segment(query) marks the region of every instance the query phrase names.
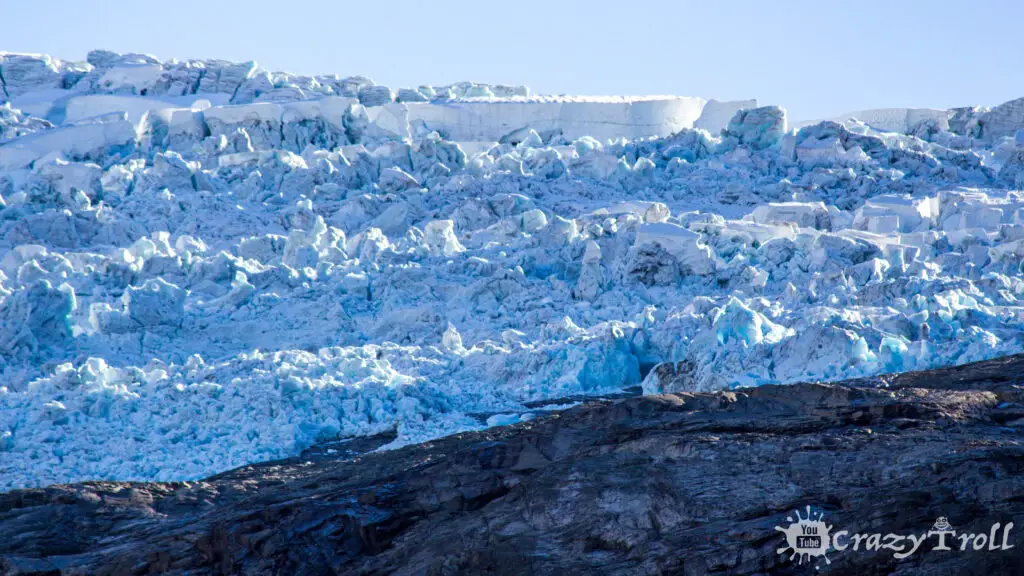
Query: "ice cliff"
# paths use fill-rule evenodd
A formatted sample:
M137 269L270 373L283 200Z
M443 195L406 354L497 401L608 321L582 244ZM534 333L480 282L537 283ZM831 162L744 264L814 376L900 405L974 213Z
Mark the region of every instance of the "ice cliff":
M702 390L854 377L961 363L1023 350L1024 174L1024 105L932 111L875 111L791 129L781 107L677 97L599 98L534 96L526 88L466 83L392 90L360 77L305 77L264 71L253 63L169 61L97 51L81 64L39 56L0 54L0 345L0 489L100 477L133 480L192 479L242 464L295 454L315 442L397 429L401 444L530 416L525 403L605 393L643 384L645 391Z

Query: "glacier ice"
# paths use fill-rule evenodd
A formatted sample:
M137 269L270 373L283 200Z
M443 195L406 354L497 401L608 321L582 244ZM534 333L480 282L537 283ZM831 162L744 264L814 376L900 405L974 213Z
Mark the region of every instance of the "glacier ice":
M0 489L85 479L190 480L243 464L298 454L313 443L395 430L397 446L454 432L527 420L537 404L640 387L647 393L845 378L966 362L1024 350L1024 200L1019 137L1024 111L1018 102L988 109L870 111L791 128L780 107L677 97L595 98L534 95L524 87L466 83L391 89L363 77L305 76L269 72L254 64L211 60L162 63L150 56L95 51L81 64L41 56L0 54L4 88L0 127Z

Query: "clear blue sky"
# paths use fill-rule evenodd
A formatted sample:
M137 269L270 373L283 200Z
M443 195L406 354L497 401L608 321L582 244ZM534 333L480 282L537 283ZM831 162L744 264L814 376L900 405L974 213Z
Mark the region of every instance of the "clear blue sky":
M1024 17L1024 3L1019 0L902 0L698 1L523 0L513 1L379 0L237 1L197 0L151 1L0 0L0 50L47 53L64 59L83 59L90 48L150 53L162 59L209 58L258 61L265 68L308 74L366 75L393 88L464 81L527 84L537 93L606 94L673 94L732 99L756 97L762 104L782 104L794 119L808 119L871 107L991 105L1024 95L1024 68L1018 39Z

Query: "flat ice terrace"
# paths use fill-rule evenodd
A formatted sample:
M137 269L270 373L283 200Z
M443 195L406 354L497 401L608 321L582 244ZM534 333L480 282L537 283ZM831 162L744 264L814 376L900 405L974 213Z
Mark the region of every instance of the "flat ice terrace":
M409 104L409 122L422 122L427 127L447 133L450 139L466 141L501 140L532 129L541 134L558 133L569 140L587 136L600 140L623 138L632 139L667 136L686 128L703 128L715 133L724 128L734 113L740 109L756 107L756 101L721 102L694 97L663 96L625 97L536 96L504 98L469 98L437 103Z
M479 84L470 82L394 90L363 77L303 76L261 70L255 62L235 63L213 60L161 63L151 56L93 51L86 62L68 62L41 55L0 53L0 75L5 80L0 98L25 113L59 124L76 123L113 114L123 114L142 131L147 116L173 118L176 124L203 125L203 109L216 116L265 121L311 120L317 117L340 126L343 115L353 103L368 110L369 121L395 135L407 137L420 131L435 131L451 141L502 141L516 138L531 128L543 136L558 134L569 140L587 136L601 140L664 137L687 128L702 128L717 134L738 109L756 107L756 100L721 102L694 97L662 96L621 97L533 96L527 87Z
M155 97L87 94L67 97L59 102L60 111L48 114L61 119L60 128L0 145L0 168L11 169L25 168L57 150L71 157L83 157L83 147L98 148L123 145L132 140L166 136L166 147L179 150L206 135L227 136L245 128L255 149L285 148L297 153L302 151L297 139L291 147L283 133L295 125L322 126L339 136L333 143L343 144L353 132L365 133L376 139L413 139L435 132L445 139L461 143L468 154L501 143L521 143L531 131L548 141L555 137L570 141L586 137L605 143L620 139L633 140L669 136L685 129L702 128L714 133L720 132L737 110L756 106L756 101L721 102L693 97L584 98L550 97L495 99L466 99L432 102L392 102L366 107L356 98L329 96L306 100L211 106L209 101L200 99L186 108Z

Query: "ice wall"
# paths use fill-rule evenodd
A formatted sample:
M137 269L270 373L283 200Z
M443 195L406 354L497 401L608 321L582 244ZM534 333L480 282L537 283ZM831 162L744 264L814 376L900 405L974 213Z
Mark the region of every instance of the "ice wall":
M659 98L591 98L501 99L462 100L440 103L409 103L409 118L411 122L422 122L427 128L446 134L450 139L471 141L498 140L517 131L532 129L540 133L558 133L570 140L588 135L599 140L622 138L630 139L667 136L684 128L691 128L700 119L705 103L704 99L692 97L663 97ZM716 128L721 129L727 123L727 119Z
M1006 102L983 114L979 120L982 126L982 135L986 138L990 139L1012 136L1019 130L1024 129L1024 97Z
M935 122L940 129L944 130L949 128L949 120L952 114L950 110L923 108L885 108L883 109L872 109L849 112L827 119L833 121L841 123L852 120L858 120L879 131L903 133L913 132L915 128L927 122ZM815 124L823 120L813 120L794 123L794 127L799 128Z
M604 97L530 96L527 87L477 84L468 82L436 87L402 88L396 92L362 77L307 77L262 70L253 62L239 64L214 60L161 63L151 56L94 51L84 63L67 62L38 55L0 53L0 74L5 80L0 101L56 123L72 123L113 113L122 113L141 130L145 117L158 114L166 120L178 109L200 109L212 106L207 117L256 115L265 122L268 114L285 111L279 106L330 99L363 106L371 124L379 124L389 134L411 131L436 131L453 140L470 142L495 141L523 136L531 129L545 137L560 135L569 141L586 135L602 141L667 136L685 128L702 128L717 136L737 110L756 107L756 100L728 102L676 96ZM337 110L334 106L317 113L325 122L339 124L345 109ZM298 106L303 110L318 110L316 105ZM220 126L240 124L221 120Z
M8 169L26 167L53 151L79 159L89 158L92 150L114 145L131 145L138 139L179 150L193 145L208 135L229 138L240 129L245 129L253 149L262 150L282 147L298 153L309 143L331 148L356 142L364 136L373 140L403 139L435 132L450 140L468 143L507 141L518 144L532 131L540 134L545 142L557 137L569 142L586 136L604 142L625 138L629 140L668 136L696 125L717 134L728 125L720 103L705 116L705 100L693 97L625 98L555 98L527 100L474 100L430 103L388 103L367 108L356 99L330 96L314 100L212 106L199 100L188 108L157 99L111 95L74 96L63 102L63 129L44 135L41 145L29 139L0 145L0 165Z
M717 135L722 129L726 127L729 121L739 110L756 108L758 104L756 99L733 101L719 101L711 98L705 105L701 111L700 117L694 123L693 128L704 129L715 135Z

